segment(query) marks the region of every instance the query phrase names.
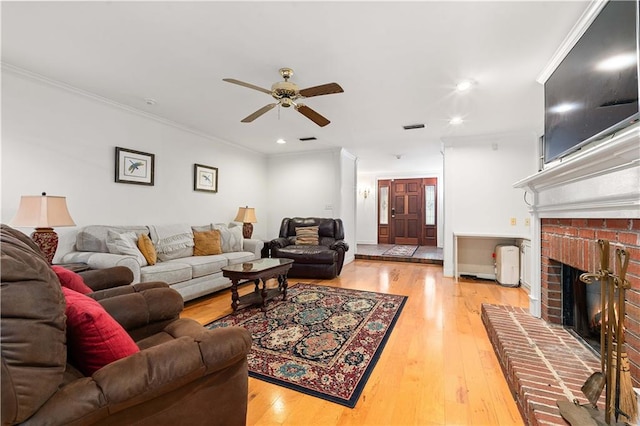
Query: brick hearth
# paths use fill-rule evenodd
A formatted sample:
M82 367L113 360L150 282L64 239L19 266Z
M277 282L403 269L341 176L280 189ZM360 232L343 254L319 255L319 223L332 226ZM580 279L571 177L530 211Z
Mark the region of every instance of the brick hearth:
M579 389L592 373L600 370L600 360L594 353L561 326L551 324L541 319L535 318L525 309L514 307L482 304L482 319L503 371L525 423L529 425L568 425L561 416L556 403L557 399L566 398L571 401L576 399L583 404L589 403ZM599 405L600 409L604 409L605 398L603 392Z

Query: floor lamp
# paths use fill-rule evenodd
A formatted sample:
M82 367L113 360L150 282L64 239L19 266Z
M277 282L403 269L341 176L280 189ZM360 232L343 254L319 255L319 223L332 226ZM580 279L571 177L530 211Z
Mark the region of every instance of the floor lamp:
M66 197L56 196L47 196L44 191L41 196L22 196L18 210L10 225L17 227L34 227L35 231L30 236L38 246L49 263L52 263L58 244L58 236L52 227L72 226L76 226L68 211L66 201Z

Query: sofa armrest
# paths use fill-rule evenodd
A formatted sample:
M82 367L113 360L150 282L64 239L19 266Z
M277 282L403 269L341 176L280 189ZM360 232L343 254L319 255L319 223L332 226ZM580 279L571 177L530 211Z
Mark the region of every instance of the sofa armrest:
M117 266L111 268L101 269L97 269L79 272L79 274L87 286L91 288L94 292L100 290L123 286L130 284L133 280L133 273L129 268L122 266Z
M64 255L61 260L62 263L85 263L92 269L104 269L117 266L127 266L133 273L133 283L140 282L141 273L140 270L140 265L134 256L97 252L84 252L74 251Z
M339 240L330 245L330 249L335 250L341 250L345 252L347 252L349 249L348 243L347 243L343 240Z
M274 239L269 243L271 248L283 248L289 245L290 245L290 243L289 239L281 237Z
M184 307L183 297L176 291L165 284L161 287L150 288L137 292L104 298L98 301L115 320L137 340L141 337L140 329L150 329L149 334L156 332L158 327L153 327L153 323L160 323L163 329L170 322L178 319Z
M87 295L95 300L99 301L104 299L127 294L131 294L153 288L168 288L169 286L166 282L158 281L150 281L152 282L147 282L108 288L96 291Z
M261 251L264 246L264 242L260 240L252 239L243 239L243 251L250 252L254 254L257 259L261 258Z

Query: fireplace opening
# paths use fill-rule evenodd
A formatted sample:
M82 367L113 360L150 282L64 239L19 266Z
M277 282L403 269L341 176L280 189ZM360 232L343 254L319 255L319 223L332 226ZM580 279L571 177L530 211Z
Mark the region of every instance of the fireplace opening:
M601 286L599 281L597 281L587 284L580 280L580 275L585 272L565 264L562 264L562 321L563 326L582 338L592 349L598 353L600 352L600 332L602 324L601 299Z

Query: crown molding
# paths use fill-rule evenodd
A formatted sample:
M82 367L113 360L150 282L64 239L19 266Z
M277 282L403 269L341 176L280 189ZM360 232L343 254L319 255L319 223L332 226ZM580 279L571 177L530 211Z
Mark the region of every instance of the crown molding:
M608 0L595 0L588 6L562 43L558 48L548 63L536 79L537 83L544 84L562 61L579 40L604 7L608 2Z
M202 138L216 142L225 144L259 156L266 157L265 154L234 143L189 127L182 124L165 118L130 106L68 84L5 62L0 61L0 67L3 72L8 72L61 89L93 100L110 106L160 123L192 134Z

